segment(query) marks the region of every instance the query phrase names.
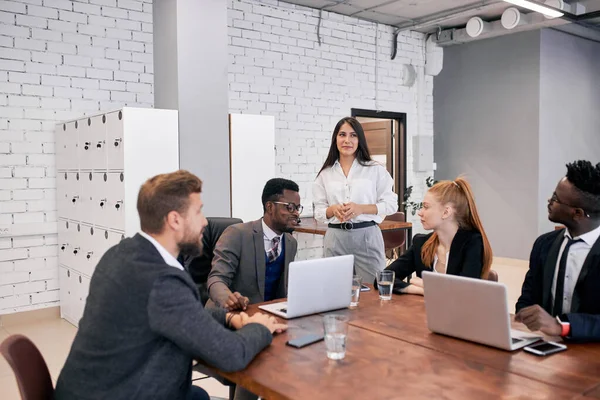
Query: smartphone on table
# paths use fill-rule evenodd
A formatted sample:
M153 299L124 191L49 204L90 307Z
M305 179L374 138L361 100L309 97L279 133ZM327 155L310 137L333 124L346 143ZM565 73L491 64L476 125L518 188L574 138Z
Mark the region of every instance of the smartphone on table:
M541 341L524 347L524 350L530 353L540 356L545 356L566 350L567 346L563 344L554 342L545 341Z
M286 345L297 348L302 348L311 344L324 340L324 334L307 334L307 335L292 339L287 342L286 341Z

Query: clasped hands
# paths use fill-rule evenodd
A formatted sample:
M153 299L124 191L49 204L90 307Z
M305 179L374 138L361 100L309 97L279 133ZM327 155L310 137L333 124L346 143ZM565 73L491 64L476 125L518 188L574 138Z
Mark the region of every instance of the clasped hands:
M352 202L346 203L338 204L331 206L333 214L341 223L346 222L359 215L363 214L363 206L359 204Z

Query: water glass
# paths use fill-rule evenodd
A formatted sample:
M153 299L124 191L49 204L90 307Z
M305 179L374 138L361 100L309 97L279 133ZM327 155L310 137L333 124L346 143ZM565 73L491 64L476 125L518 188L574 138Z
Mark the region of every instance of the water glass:
M323 322L324 323L325 341L326 349L328 358L332 360L340 360L345 357L346 349L346 341L348 329L348 318L342 315L336 314L325 315Z
M393 287L395 278L395 272L390 270L384 270L377 273L377 282L379 293L379 298L382 300L391 300L392 296Z
M352 281L352 287L351 298L350 307L353 308L357 307L359 303L360 292L362 281L362 277L357 275L354 275Z

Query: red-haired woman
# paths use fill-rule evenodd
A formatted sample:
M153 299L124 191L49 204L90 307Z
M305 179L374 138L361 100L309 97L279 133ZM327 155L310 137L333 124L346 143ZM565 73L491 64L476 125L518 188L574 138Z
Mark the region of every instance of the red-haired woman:
M424 229L434 231L426 235L422 234L415 235L410 249L386 268L395 271L396 281L394 285L394 293L424 294L421 271L430 271L474 278L487 278L492 262L492 250L480 220L470 185L465 179L459 177L453 181L441 181L428 190L424 198L423 206L418 213ZM415 271L418 277L410 279L410 283L401 282Z

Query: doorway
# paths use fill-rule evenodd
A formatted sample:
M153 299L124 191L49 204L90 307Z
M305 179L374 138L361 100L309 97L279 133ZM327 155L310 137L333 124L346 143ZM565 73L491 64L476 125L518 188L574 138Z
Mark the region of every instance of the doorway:
M364 129L367 142L372 158L386 167L393 179L395 191L398 196L398 210L407 213L403 205L406 186L407 173L406 156L406 113L401 113L359 109L352 108L351 111L351 116L356 118L360 122Z

